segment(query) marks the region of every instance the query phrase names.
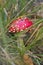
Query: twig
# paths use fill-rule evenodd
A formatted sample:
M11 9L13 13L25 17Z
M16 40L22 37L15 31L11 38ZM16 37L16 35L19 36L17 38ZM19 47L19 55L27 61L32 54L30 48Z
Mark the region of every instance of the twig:
M6 8L3 8L4 11L7 16L8 16L8 12L7 12Z

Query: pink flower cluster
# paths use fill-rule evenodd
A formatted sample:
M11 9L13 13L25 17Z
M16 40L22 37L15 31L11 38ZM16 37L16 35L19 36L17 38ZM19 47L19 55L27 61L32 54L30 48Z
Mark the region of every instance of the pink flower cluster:
M12 22L9 27L9 32L13 32L13 33L22 31L26 29L32 25L33 23L31 20L26 17L22 18L19 18L13 21Z

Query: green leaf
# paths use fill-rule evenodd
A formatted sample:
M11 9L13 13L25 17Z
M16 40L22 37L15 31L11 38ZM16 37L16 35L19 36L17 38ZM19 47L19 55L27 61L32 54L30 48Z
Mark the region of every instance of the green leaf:
M40 65L40 63L38 59L36 58L34 58L36 62L37 65Z
M38 31L36 35L36 39L39 40L43 38L43 27L41 27Z

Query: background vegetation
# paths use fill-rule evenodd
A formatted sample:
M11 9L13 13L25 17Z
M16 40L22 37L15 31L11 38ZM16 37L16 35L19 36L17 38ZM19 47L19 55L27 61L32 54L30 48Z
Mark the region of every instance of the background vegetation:
M28 65L43 65L43 2L41 2L41 0L40 1L36 0L0 0L0 65L25 65L23 64ZM34 23L31 27L26 30L22 32L16 33L13 35L14 34L9 34L8 31L8 26L10 26L10 24L12 21L13 20L14 20L19 17L22 16L23 17L24 16L30 18L33 22Z

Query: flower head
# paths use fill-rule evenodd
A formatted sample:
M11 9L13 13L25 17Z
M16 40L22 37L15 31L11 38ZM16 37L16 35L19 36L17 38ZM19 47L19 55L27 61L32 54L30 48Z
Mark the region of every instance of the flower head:
M22 31L26 29L32 25L33 23L31 20L26 17L22 18L19 18L13 21L12 22L10 26L9 27L9 32L13 32L13 33Z

